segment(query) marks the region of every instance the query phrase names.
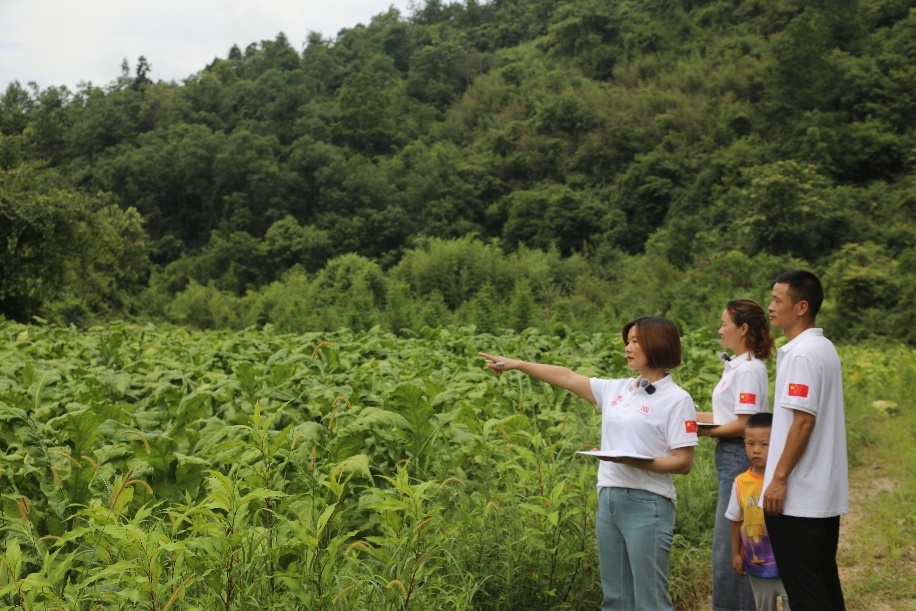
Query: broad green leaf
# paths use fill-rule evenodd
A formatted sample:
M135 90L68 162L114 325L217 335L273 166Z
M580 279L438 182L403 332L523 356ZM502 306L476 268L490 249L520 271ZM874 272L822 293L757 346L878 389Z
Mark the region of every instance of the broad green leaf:
M109 387L112 394L119 397L126 395L131 387L132 379L130 374L124 371L119 371L115 372L111 372L101 377L102 381Z
M531 426L530 420L523 414L515 414L499 419L492 419L487 421L484 426L484 434L487 435L499 434L511 436L511 434L517 431L525 431L530 430Z
M354 420L337 433L340 436L348 436L355 432L382 427L390 427L402 429L406 429L411 426L406 419L399 414L391 412L387 410L370 407L366 407L361 410Z
M243 505L249 503L254 500L262 500L268 498L279 498L287 496L285 492L274 490L270 490L262 488L258 488L246 494L238 500L238 505Z
M368 480L372 479L370 468L369 457L365 454L359 454L349 457L337 463L333 467L334 470L344 473L351 473L364 476Z
M205 459L197 456L191 456L179 453L175 453L177 464L175 472L176 483L181 489L195 491L199 486L201 482L201 474L205 472L211 464L211 461Z
M391 498L388 498L371 502L366 505L378 512L390 511L399 512L405 511L409 509L409 504L403 501Z
M7 549L4 555L5 564L10 573L12 580L18 580L20 576L22 561L22 555L20 546L18 542L15 538L11 537L7 539L6 545Z
M320 536L329 520L335 511L337 507L337 503L333 503L324 509L318 520L317 519L315 530Z
M529 503L520 503L519 506L525 509L530 512L546 517L549 513L547 509L540 505Z

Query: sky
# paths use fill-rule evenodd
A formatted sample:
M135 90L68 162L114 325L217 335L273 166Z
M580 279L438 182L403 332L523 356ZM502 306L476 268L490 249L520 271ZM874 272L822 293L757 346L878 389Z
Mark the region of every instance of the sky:
M120 77L122 61L126 58L134 76L138 57L144 55L151 66L149 79L179 82L202 69L216 57L225 58L234 43L243 51L251 43L274 39L282 31L293 48L301 51L310 31L320 32L324 38L334 39L341 29L369 23L372 17L395 7L405 17L410 16L413 0L0 0L0 95L13 80L25 87L34 80L42 91L50 86L66 85L73 92L81 81L102 87Z

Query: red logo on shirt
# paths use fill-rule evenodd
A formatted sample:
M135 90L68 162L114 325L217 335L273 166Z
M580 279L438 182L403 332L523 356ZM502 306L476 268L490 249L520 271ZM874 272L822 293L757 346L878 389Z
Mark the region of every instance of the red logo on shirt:
M739 404L756 404L756 395L752 393L739 393Z
M647 415L651 412L651 407L647 404L643 404L639 409L643 414Z
M685 421L685 428L687 433L697 433L697 422L694 420Z
M619 404L623 399L623 397L622 395L618 395L616 399L610 403L611 406L615 406Z
M808 385L796 383L790 383L788 389L788 396L795 396L805 398L809 397L808 396L809 389Z

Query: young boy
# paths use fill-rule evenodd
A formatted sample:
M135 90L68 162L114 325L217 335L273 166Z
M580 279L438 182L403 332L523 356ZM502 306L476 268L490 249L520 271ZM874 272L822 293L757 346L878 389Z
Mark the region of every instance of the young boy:
M725 516L733 522L732 531L733 568L738 575L748 575L756 605L757 611L777 611L777 598L783 598L783 611L790 611L787 595L779 575L766 528L762 500L764 479L772 421L772 413L755 413L747 420L745 431L745 449L752 466L748 471L739 475L735 479Z

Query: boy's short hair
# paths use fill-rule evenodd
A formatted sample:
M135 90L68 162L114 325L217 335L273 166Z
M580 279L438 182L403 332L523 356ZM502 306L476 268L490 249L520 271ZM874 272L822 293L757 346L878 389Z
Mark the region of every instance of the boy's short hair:
M636 327L637 340L647 361L649 367L655 369L669 369L681 365L681 347L680 336L676 325L669 319L658 316L646 316L626 323L622 329L622 336L625 347L626 346L630 328Z
M793 302L806 301L808 305L808 312L811 318L815 318L819 311L824 299L824 293L822 285L818 277L809 271L799 270L783 272L775 278L774 284L785 284L789 287L787 291Z
M772 428L773 413L765 412L759 412L751 415L748 419L745 427L746 429L755 428Z

